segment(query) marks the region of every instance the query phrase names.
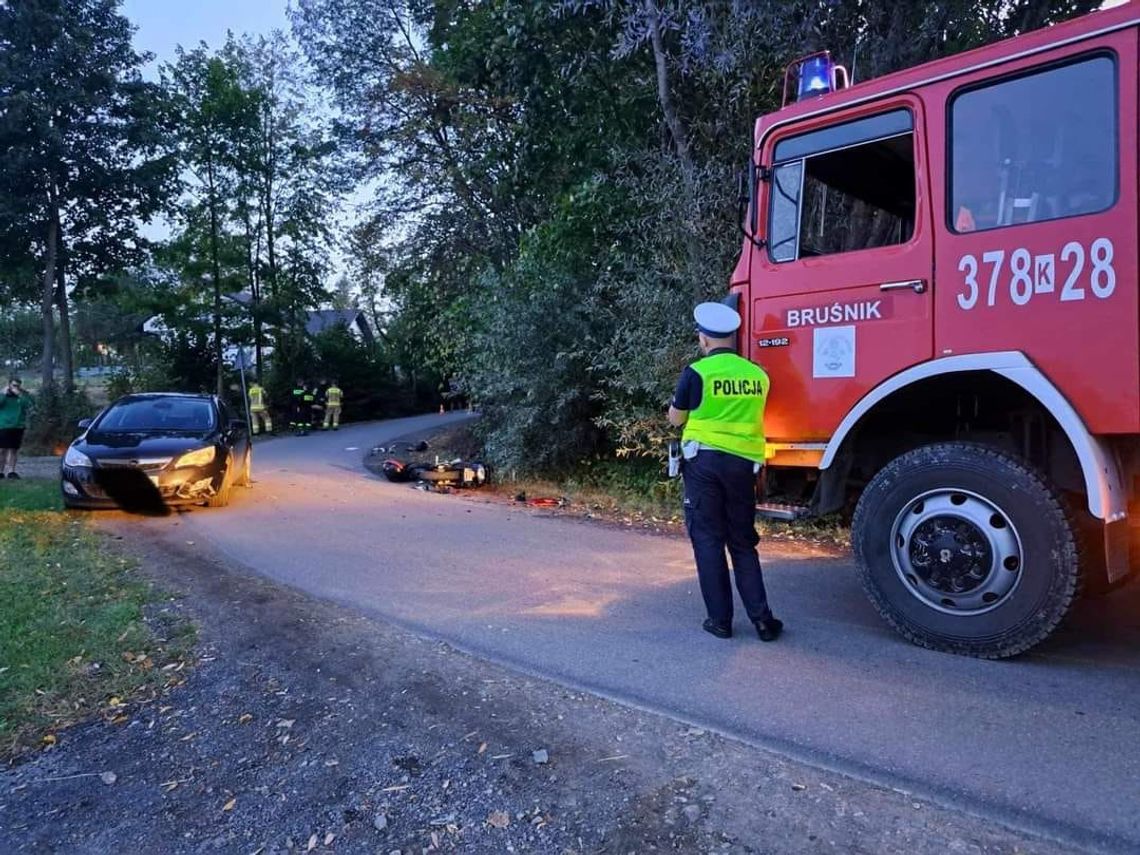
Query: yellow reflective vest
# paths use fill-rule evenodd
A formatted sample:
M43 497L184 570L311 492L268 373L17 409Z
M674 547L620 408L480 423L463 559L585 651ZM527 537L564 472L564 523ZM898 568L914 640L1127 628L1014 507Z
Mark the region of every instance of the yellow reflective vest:
M249 394L250 410L254 412L266 411L265 396L265 390L259 385L255 383L249 387Z
M329 386L326 391L326 402L329 407L340 407L342 403L342 390L336 386Z
M769 379L765 371L756 364L733 353L720 353L700 359L690 366L702 379L702 396L700 405L689 414L682 436L684 441L697 441L703 445L761 463L765 460L764 410L769 387Z

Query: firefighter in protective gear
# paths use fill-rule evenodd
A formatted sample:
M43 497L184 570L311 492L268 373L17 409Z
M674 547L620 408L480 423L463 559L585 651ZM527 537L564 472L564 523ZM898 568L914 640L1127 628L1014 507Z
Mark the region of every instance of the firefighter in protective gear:
M325 392L325 411L323 425L323 429L327 431L331 427L334 431L339 430L339 424L341 415L343 394L335 379L330 382Z
M731 558L738 593L762 641L774 641L784 624L774 617L767 599L757 548L759 538L755 530L756 474L766 458L763 416L770 380L762 368L735 353L734 335L742 322L738 312L721 303L701 303L694 312L702 357L683 371L667 416L673 425L684 427L682 438L685 522L694 551L699 581L708 616L702 628L719 639L732 637L733 600L725 549Z
M273 433L273 423L266 404L266 390L255 380L248 388L249 404L252 426L252 433L256 436L262 429L267 433Z
M315 429L320 423L320 411L322 408L318 398L318 390L317 386L313 386L305 385L303 397L305 411L304 420L304 425L306 434L310 429Z
M295 435L303 435L308 433L309 415L309 404L305 402L306 395L311 396L303 380L298 380L291 392L291 419L290 426Z

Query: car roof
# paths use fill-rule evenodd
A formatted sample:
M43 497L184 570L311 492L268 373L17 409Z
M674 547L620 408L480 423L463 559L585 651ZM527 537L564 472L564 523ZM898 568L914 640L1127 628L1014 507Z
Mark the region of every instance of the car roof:
M147 392L145 393L131 393L118 398L114 403L137 400L159 399L168 398L180 399L214 401L214 396L206 394L174 393L158 392Z

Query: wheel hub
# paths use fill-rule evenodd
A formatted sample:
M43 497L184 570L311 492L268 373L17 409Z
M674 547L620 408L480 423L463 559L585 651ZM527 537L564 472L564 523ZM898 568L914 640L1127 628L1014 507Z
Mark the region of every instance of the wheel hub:
M993 609L1006 599L1016 586L1021 575L1022 555L1020 540L1008 516L994 503L979 495L951 489L942 489L923 494L905 505L896 518L892 531L892 555L897 572L910 592L926 605L939 611L956 614L978 614Z
M960 594L975 589L984 581L992 561L992 553L982 532L970 522L951 516L939 516L928 519L916 528L911 539L909 560L920 579L939 591Z

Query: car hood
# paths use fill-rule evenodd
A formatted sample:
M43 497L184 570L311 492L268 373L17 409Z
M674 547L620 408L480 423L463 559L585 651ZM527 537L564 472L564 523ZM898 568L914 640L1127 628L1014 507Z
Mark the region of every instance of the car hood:
M213 438L212 432L165 434L92 431L75 442L75 448L96 459L119 459L171 457L209 444Z

